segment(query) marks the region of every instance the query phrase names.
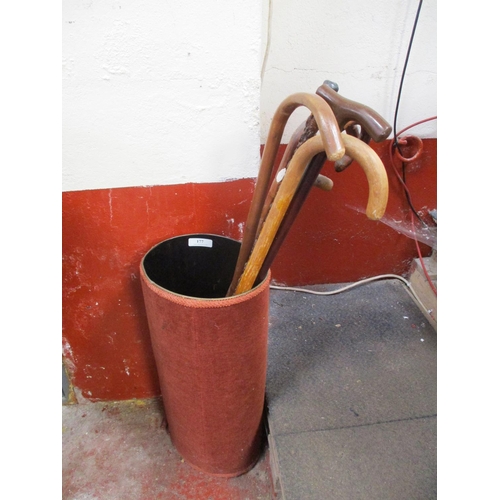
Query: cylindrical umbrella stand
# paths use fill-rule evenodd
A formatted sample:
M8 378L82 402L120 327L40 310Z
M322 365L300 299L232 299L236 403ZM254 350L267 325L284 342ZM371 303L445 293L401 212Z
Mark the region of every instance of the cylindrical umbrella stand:
M182 235L164 241L151 248L141 262L141 280L152 344L170 436L175 447L187 462L209 474L231 477L239 475L251 469L260 456L263 442L263 421L267 356L270 275L246 293L226 298L225 294L230 284L236 263L240 246L239 242L225 237L207 234Z

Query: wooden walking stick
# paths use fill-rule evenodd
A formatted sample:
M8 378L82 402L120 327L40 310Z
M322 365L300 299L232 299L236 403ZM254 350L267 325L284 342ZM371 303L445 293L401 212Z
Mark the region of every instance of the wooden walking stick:
M293 156L286 173L282 181L276 197L263 226L254 248L236 288L236 294L243 293L251 289L258 276L270 247L304 173L312 158L323 150L323 144L320 136L315 136L302 145ZM362 141L349 135L342 135L345 147L345 152L359 164L366 175L369 187L369 194L366 209L366 216L374 221L380 219L384 214L388 198L388 181L385 167L375 151Z
M226 296L232 296L254 244L258 225L263 205L268 188L276 156L287 121L294 110L301 106L308 107L315 119L328 157L332 162L343 157L345 152L337 122L329 105L320 97L314 94L302 93L296 93L286 98L280 105L274 115L264 150L256 185L245 227L243 238L232 282Z

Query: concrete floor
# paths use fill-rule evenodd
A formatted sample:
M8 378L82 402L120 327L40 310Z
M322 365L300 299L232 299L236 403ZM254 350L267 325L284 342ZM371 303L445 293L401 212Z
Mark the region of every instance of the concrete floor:
M260 460L250 472L239 477L227 479L208 476L185 463L172 444L167 431L161 400L152 400L63 406L62 413L63 430L62 439L63 449L62 500L254 500L271 500L273 496L270 479L269 458L267 449Z
M63 500L151 500L155 499L246 500L402 500L436 499L436 333L399 280L386 280L365 285L336 296L323 297L271 290L267 397L269 409L268 424L270 429L269 446L256 466L247 474L231 479L216 478L197 471L184 462L170 441L160 400L63 406ZM311 287L319 290L336 289L338 285Z

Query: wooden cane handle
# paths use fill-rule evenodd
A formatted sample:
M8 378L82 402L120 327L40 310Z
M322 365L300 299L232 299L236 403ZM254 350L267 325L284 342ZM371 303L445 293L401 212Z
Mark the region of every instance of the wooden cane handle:
M336 117L339 124L344 124L350 121L355 121L364 129L375 142L380 142L388 138L392 131L390 124L379 114L371 108L360 103L347 99L339 94L327 84L323 84L317 89L316 94L324 99L331 107Z
M319 174L314 182L314 187L316 187L324 191L331 191L334 185L333 181L329 178L321 174Z
M379 220L384 215L387 204L389 191L387 174L384 166L380 158L377 154L371 147L361 140L350 135L344 134L343 139L347 154L360 165L366 175L369 187L369 194L366 209L366 214L369 219L374 220Z
M307 166L313 157L324 149L320 136L315 136L298 148L289 165L259 236L236 288L236 294L243 293L252 288L275 236L292 200ZM384 214L388 199L388 182L386 170L382 162L374 150L361 140L344 133L343 137L346 153L358 163L366 175L369 187L369 194L366 209L366 216L372 220L379 220Z
M344 157L345 151L337 121L329 105L319 95L304 93L296 93L286 98L280 105L273 116L260 167L254 194L251 202L241 246L232 282L226 295L231 297L254 244L258 226L270 180L276 156L284 130L289 117L298 107L303 106L307 107L313 115L319 128L319 133L324 145L325 152L332 162Z

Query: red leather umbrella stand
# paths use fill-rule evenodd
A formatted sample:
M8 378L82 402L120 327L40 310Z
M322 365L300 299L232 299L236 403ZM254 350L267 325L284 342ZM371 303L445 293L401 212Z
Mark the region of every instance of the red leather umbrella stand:
M267 353L270 274L250 291L230 297L225 296L233 275L241 242L221 236L206 234L176 236L157 244L142 259L140 273L152 345L160 381L161 390L170 437L177 450L188 463L209 474L230 477L242 474L252 468L260 456L264 439L263 426Z

